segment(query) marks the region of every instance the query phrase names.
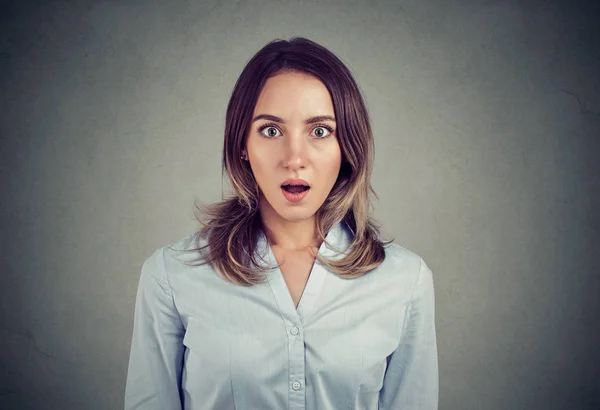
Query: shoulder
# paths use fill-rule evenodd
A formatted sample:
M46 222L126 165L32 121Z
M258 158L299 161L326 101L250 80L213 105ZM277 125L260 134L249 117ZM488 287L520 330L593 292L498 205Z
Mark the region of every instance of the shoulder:
M393 242L385 247L386 257L383 263L378 268L382 273L388 283L397 283L404 291L408 291L410 296L417 296L433 286L433 276L431 270L420 255L396 243Z
M382 265L397 272L408 274L416 272L420 269L423 262L422 257L416 253L396 243L393 242L385 247L386 257Z
M173 242L156 247L148 253L142 263L138 286L146 292L150 290L158 289L157 284L166 294L171 294L171 287L169 277L169 271L168 267L174 259L174 249L181 249L180 246L188 243L191 236L186 237Z
M155 248L145 259L143 265L144 268L156 272L160 272L159 276L163 276L182 267L187 266L186 263L197 261L200 254L196 248L206 245L206 240L199 238L197 231L189 234Z
M168 269L178 265L197 261L201 253L197 249L206 245L207 244L207 240L200 237L197 231L188 234L173 241L166 243L156 250L163 253L166 267Z

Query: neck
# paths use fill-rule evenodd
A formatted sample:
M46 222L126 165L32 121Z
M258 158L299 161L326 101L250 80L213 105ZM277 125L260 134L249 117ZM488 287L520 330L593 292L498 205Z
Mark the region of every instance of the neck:
M290 221L283 218L279 215L271 208L270 210L261 210L262 227L271 247L275 247L283 250L292 251L304 251L308 250L312 247L318 249L322 242L317 238L316 225L316 219L313 215L311 218L295 221Z

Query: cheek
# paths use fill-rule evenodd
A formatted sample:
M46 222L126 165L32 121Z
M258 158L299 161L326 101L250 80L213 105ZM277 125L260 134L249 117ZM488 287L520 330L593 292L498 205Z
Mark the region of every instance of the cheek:
M264 181L269 179L273 175L272 166L272 161L269 161L268 157L263 159L261 156L255 156L251 161L251 167L256 179L260 183Z
M248 154L250 158L253 169L262 169L267 170L273 167L276 162L277 155L276 148L270 144L265 144L260 141L253 141L248 143Z
M334 182L337 177L339 173L341 166L341 154L338 152L333 152L328 156L323 159L319 166L320 170L319 174L324 175L329 180L333 178Z

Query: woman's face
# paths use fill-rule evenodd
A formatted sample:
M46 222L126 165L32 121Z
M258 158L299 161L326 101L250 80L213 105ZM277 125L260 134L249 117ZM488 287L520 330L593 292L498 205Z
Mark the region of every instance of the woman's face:
M312 218L328 196L335 183L339 173L341 164L341 151L337 138L332 99L325 85L316 77L298 73L285 73L269 78L259 96L252 118L251 129L247 139L246 152L255 178L260 189L259 207L263 216L280 217L289 221L297 221ZM295 202L287 198L282 185L287 179L303 179L310 187L301 200ZM321 118L315 121L318 116L328 116L332 119Z

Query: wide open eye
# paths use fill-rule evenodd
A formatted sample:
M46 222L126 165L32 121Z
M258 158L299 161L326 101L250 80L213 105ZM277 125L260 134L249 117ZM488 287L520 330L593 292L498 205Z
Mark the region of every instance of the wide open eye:
M263 136L267 138L273 138L279 136L274 134L272 130L280 131L279 130L274 124L270 124L265 124L260 127L259 126L258 132ZM262 131L267 130L267 134L266 134Z
M318 135L315 136L318 138L325 138L329 136L329 135L333 133L333 129L331 127L323 125L319 125L314 128L313 127L313 131L320 129L323 130L323 129L328 131L324 133L322 130Z
M258 131L267 138L271 138L278 137L277 132L280 131L276 128L271 126L266 126L262 128ZM262 131L267 130L266 134Z

